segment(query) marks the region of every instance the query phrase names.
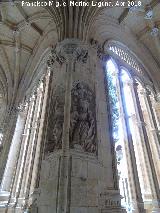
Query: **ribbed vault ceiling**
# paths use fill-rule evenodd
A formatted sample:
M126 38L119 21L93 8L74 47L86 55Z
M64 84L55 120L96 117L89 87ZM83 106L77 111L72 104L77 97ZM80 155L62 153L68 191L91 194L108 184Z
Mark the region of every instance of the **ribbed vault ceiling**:
M97 37L100 42L110 38L111 39L115 32L106 24L113 22L117 29L121 29L122 34L118 37L123 38L123 33L126 33L126 36L131 36L137 42L145 47L147 51L148 57L154 61L154 65L157 69L160 63L160 34L152 37L150 31L155 27L160 29L160 0L155 0L149 1L143 0L144 11L133 11L132 13L126 8L110 8L86 7L61 7L57 8L53 7L31 7L23 6L22 8L20 1L13 1L0 3L0 94L8 108L18 104L24 96L26 91L34 80L36 75L33 71L40 57L47 48L66 38L78 38L84 41L88 40L92 37ZM152 8L153 14L152 19L146 20L144 17L146 12ZM160 72L155 76L160 78Z

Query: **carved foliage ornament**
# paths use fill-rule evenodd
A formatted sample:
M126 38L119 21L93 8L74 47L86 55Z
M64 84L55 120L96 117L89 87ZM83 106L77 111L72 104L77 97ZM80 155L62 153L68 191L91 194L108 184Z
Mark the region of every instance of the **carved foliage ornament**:
M74 60L78 62L86 63L87 61L88 55L88 51L85 46L82 45L77 42L78 41L71 40L69 41L67 40L63 43L59 43L54 47L52 47L50 55L47 61L47 63L48 67L52 67L54 64L56 62L61 65L69 60Z
M71 101L72 99L71 107L71 111L70 134L70 147L73 148L82 150L86 152L95 153L96 153L97 149L96 134L95 109L95 97L93 93L90 89L87 84L77 81L79 82L74 82L71 93ZM48 152L52 152L56 149L61 149L62 147L62 135L64 116L64 95L65 91L64 90L58 91L57 89L57 93L55 96L55 100L53 110L54 111L52 119L52 130L49 137L48 143L46 147L46 151Z

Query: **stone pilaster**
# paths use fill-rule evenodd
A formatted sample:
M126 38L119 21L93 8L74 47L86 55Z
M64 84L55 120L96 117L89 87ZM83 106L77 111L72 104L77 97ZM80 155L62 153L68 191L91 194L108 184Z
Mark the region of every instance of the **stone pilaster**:
M56 45L56 49L52 49L48 64L53 75L52 85L49 98L50 102L48 106L48 113L46 125L46 139L41 166L40 179L37 190L36 201L31 207L31 212L36 207L40 213L45 211L66 212L97 212L108 209L108 212L111 208L108 204L104 210L103 206L108 198L103 193L110 193L110 200L116 200L112 207L121 212L119 191L114 178L115 166L113 167L112 161L111 144L109 139L107 121L106 123L107 113L106 100L104 84L101 81L97 82L97 77L101 76L104 81L103 68L99 69L100 64L95 50L88 45L83 44L77 40L68 39Z
M127 133L128 143L130 156L131 158L131 162L133 178L134 186L136 195L135 199L135 208L139 213L144 212L145 212L142 196L141 191L139 179L137 167L136 160L135 152L133 142L132 134L130 130L129 121L127 114L128 114L127 111L125 97L124 95L123 84L121 77L121 72L119 69L119 74L120 90L122 99L122 103L125 116L125 122Z
M12 180L15 173L15 170L18 158L19 155L18 155L20 147L21 137L24 129L25 119L26 118L25 113L21 112L19 112L19 113L16 125L15 131L13 136L12 143L11 145L9 154L7 163L5 172L3 177L2 186L2 190L5 191L10 191L11 187Z
M150 97L151 93L149 90L150 89L145 88L145 91L143 91L143 95L145 100L147 110L149 114L149 117L151 125L153 128L153 132L155 140L155 144L157 149L157 152L160 158L160 136L159 132L160 134L158 127L156 119L156 115L153 108L152 102Z
M1 183L4 173L5 168L7 161L8 156L12 139L16 125L17 118L18 112L17 108L13 107L8 112L8 116L7 114L3 130L3 149L1 150L0 163L0 183Z
M143 141L145 148L147 152L148 164L147 162L145 166L148 167L149 172L148 175L148 176L151 180L150 185L152 192L153 199L156 199L157 197L157 205L159 206L160 195L160 191L157 176L156 171L152 154L151 147L151 142L150 142L147 134L146 125L141 125L141 128L144 139ZM145 123L142 110L141 108L140 101L137 88L138 85L139 84L134 81L133 82L133 87L136 103L137 107L137 111L139 118L142 123ZM155 206L155 201L153 201L153 206ZM152 105L150 105L149 110L151 106ZM150 99L146 100L149 101L149 100ZM148 115L151 116L151 115L152 114ZM153 118L152 120L154 121ZM156 193L156 198L155 196Z

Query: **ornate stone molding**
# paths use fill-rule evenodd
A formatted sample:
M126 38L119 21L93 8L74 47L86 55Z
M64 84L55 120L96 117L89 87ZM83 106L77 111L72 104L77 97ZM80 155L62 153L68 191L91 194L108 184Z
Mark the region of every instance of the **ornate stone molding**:
M119 191L111 189L110 190L106 190L106 192L100 194L100 202L101 212L108 213L112 212L117 213L122 212L126 212L126 210L121 207L121 197L119 193Z
M158 93L155 98L156 98L157 102L160 103L160 93Z
M87 46L78 40L76 39L65 39L65 40L59 43L54 47L52 47L50 56L49 57L47 61L47 63L48 67L52 67L54 64L56 62L61 65L66 62L67 63L70 61L75 61L83 63L85 63L87 62L88 54Z
M104 52L103 45L101 44L96 40L93 39L93 37L90 41L90 43L92 47L93 48L97 50L97 56L100 60L104 61L108 61L107 60L109 56L109 55Z
M17 106L11 106L10 108L9 106L8 113L8 114L13 116L17 116L17 115L19 111L19 107Z
M72 86L71 95L71 110L70 133L70 148L72 148L91 153L96 153L97 151L96 129L95 106L95 97L93 92L86 83L79 81L75 81ZM54 94L54 98L52 120L53 125L52 126L52 130L49 130L49 138L48 142L46 146L46 152L52 152L56 149L62 149L62 133L64 118L64 95L65 91L63 87L58 86Z

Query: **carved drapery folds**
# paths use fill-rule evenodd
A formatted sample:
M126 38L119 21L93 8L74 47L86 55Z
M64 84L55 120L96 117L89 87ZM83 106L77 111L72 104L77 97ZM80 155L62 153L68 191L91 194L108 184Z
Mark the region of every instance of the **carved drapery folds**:
M96 135L95 114L95 99L94 95L92 91L86 83L78 81L79 82L70 83L70 87L72 84L72 89L70 88L68 93L72 94L71 95L71 100L70 119L70 123L69 138L70 148L79 149L86 151L84 152L96 153L97 148L95 136ZM66 72L69 73L70 71L70 76L72 76L72 72L74 72L75 64L78 63L86 63L88 58L88 46L76 39L67 39L55 45L55 48L52 48L51 53L48 59L47 63L50 68L54 68L57 63L61 65L65 64L67 65ZM64 98L66 94L66 89L61 90L58 86L53 95L52 108L50 111L49 123L48 127L48 140L45 148L46 152L52 152L57 149L62 149L62 134L65 127L63 127L64 119L64 112L65 102ZM56 69L61 73L61 68ZM63 65L62 68L63 71Z
M96 153L97 149L96 134L95 111L95 98L94 94L87 84L83 82L77 81L73 83L71 94L71 110L70 133L70 148L75 148L87 152L92 153ZM65 90L59 87L56 90L54 97L53 111L53 115L51 119L52 121L52 127L49 136L48 142L46 146L46 152L52 152L57 149L62 149L62 136L64 116L64 96Z
M61 149L62 147L62 134L64 118L64 99L65 89L62 87L58 86L55 91L53 95L54 97L54 99L51 111L52 111L50 118L50 126L48 134L48 141L46 145L45 151L48 152L52 152L56 149Z
M90 89L88 85L82 82L75 82L72 89L71 93L72 97L71 112L70 134L70 146L73 148L77 147L77 146L81 148L85 151L88 152L95 153L97 148L96 143L95 134L96 134L95 113L95 101L93 92Z

